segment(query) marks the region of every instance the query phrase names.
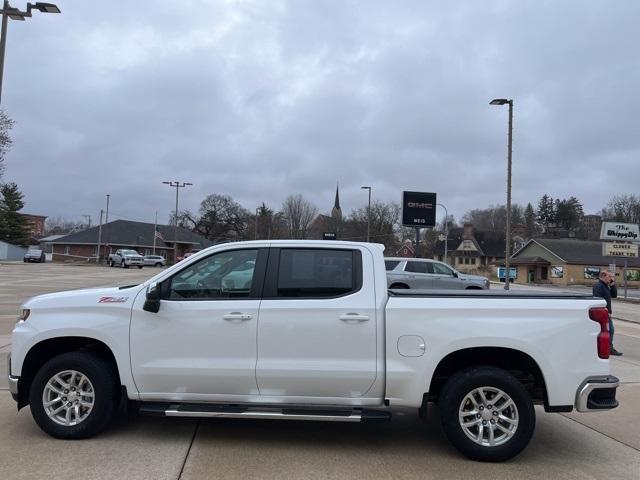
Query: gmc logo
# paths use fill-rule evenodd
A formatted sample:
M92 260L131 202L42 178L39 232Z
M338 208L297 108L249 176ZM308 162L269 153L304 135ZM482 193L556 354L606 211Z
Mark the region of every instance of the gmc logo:
M407 205L410 208L416 208L431 209L433 208L433 204L429 203L422 203L412 202L408 202Z

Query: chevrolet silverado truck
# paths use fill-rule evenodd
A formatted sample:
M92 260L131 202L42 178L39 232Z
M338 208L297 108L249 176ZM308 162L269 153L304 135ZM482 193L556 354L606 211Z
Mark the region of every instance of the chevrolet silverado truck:
M140 269L142 269L144 265L144 257L140 255L137 251L133 250L122 249L118 249L114 254L110 254L108 258L108 263L110 267L119 266L123 268L128 268L131 266L136 266Z
M446 436L465 456L482 461L502 461L517 455L529 442L534 431L537 404L547 412L602 411L616 407L617 378L610 374L608 316L604 300L590 296L559 294L523 294L519 292L388 290L382 245L334 241L254 241L218 245L199 252L138 285L73 291L40 295L25 302L12 335L12 350L8 360L10 389L19 409L29 404L35 422L51 436L66 439L89 438L104 429L122 404L147 414L171 417L221 417L355 422L388 419L395 408L415 408L422 414L433 404L437 405Z

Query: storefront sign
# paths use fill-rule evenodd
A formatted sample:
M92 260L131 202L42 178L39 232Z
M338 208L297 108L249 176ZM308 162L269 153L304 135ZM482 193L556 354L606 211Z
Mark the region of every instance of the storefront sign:
M638 224L634 224L613 222L602 222L600 238L602 240L627 241L635 242L640 241L640 230Z
M418 192L404 191L402 202L402 226L425 228L428 227L434 227L436 223L436 193Z
M622 243L608 242L603 244L603 256L624 257L638 257L638 244L626 243Z
M335 232L323 232L323 240L336 240L337 238L337 236Z

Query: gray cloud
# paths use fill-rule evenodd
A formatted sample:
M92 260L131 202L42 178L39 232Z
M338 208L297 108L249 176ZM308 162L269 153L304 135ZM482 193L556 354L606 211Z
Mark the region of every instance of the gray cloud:
M27 212L76 218L90 212L95 220L107 193L111 194L111 211L128 218L152 220L156 210L164 221L173 207L173 193L160 181L177 179L195 183L181 192L181 207L195 210L207 193L228 193L250 210L264 201L276 209L289 193L301 192L325 211L331 207L336 181L340 182L344 209L362 206L367 198L360 185L372 185L374 199L399 201L402 189L434 191L458 218L467 210L505 202L507 108L489 107L489 99L508 96L515 99L514 146L514 202L536 202L542 194L581 198L587 212L596 212L614 193L638 193L640 141L636 117L639 106L640 67L637 56L639 7L636 2L425 2L421 1L387 2L344 1L148 2L111 2L109 9L98 12L91 2L59 1L63 15L38 15L24 24L10 21L2 105L15 120L14 147L8 157L6 179L16 181L26 194Z

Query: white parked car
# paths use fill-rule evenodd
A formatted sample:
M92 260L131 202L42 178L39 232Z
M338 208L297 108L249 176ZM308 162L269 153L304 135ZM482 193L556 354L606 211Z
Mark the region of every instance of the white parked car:
M145 255L143 260L145 266L150 266L161 267L166 265L166 260L163 256L157 255Z
M586 295L483 291L430 292L388 291L382 245L334 241L254 241L219 245L203 250L136 286L91 289L42 295L26 301L13 331L8 380L10 392L20 408L28 405L37 424L53 437L69 439L91 437L105 428L123 401L130 400L142 413L178 417L220 417L342 421L351 422L386 419L396 407L425 410L437 402L447 438L464 454L476 460L503 461L523 451L533 435L538 403L548 412L591 411L615 409L618 379L610 374L608 314L604 300Z
M429 259L394 257L389 257L384 259L387 273L387 282L390 289L416 289L457 290L490 289L490 282L489 278L459 272L445 263Z
M45 253L42 249L36 248L29 248L25 254L23 258L23 262L28 263L26 262L31 262L44 263L46 259Z

